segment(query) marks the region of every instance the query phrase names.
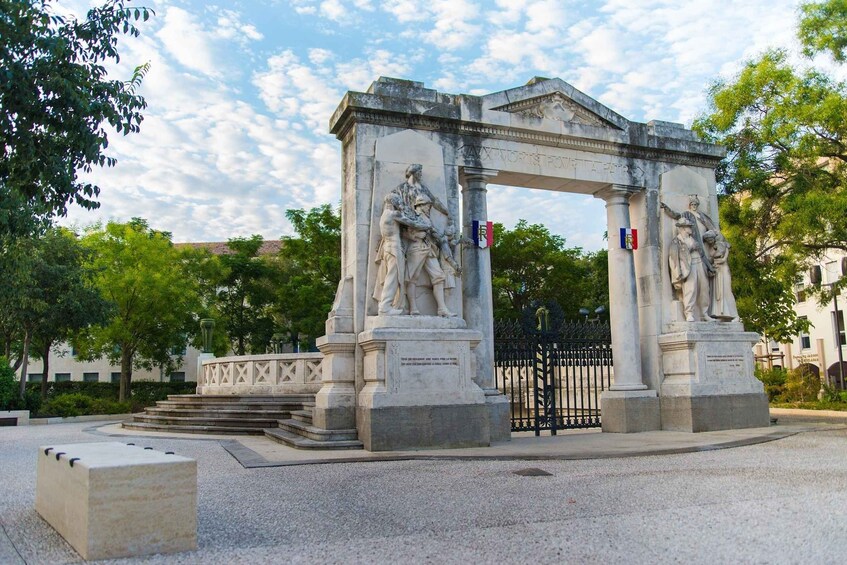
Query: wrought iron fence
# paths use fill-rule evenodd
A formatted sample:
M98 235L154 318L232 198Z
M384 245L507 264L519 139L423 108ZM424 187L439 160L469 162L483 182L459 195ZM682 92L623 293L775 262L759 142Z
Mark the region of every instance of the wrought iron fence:
M612 381L612 363L611 334L609 324L603 321L565 322L549 319L553 317L544 307L534 311L535 315L522 320L499 320L495 322L495 370L498 389L510 399L512 431L535 431L537 436L541 430L550 430L553 435L559 429L600 427L600 393L609 388Z

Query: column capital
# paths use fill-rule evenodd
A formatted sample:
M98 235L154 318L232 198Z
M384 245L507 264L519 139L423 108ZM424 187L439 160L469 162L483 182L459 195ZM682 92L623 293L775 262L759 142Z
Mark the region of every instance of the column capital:
M490 179L498 175L500 171L493 169L470 167L463 167L460 172L461 178L464 180L476 180L486 182ZM465 188L463 182L463 187Z
M631 186L632 185L611 184L606 187L601 189L593 194L594 197L605 200L607 205L618 204L628 204L630 197L643 189L643 187Z

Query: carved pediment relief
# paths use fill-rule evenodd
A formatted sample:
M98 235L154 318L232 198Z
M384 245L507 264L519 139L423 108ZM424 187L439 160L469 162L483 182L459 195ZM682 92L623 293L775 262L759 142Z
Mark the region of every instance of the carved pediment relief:
M618 129L615 125L592 112L586 108L578 104L560 92L554 92L546 95L515 102L492 109L498 111L513 113L527 117L549 119L562 122L604 127L614 127Z

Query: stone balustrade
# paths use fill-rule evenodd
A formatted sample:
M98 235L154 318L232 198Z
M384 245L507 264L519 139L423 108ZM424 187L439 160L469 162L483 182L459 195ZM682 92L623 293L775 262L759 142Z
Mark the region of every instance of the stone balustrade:
M205 395L271 395L317 393L321 386L323 353L291 353L289 354L273 354L238 356L206 359L202 361L202 369L198 378L197 393Z

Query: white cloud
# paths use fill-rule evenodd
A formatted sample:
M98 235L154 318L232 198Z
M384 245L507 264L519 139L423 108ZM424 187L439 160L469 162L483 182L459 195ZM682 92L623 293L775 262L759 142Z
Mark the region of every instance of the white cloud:
M591 3L573 0L298 0L249 3L208 5L197 0L151 1L157 15L143 26L140 39L121 38L122 63L114 68L115 77L126 78L134 65L149 60L153 64L141 90L150 104L139 136L111 136L109 153L120 158L118 167L94 173L103 190L103 209L93 214L71 211L72 219L85 223L97 218L147 216L156 227L173 231L178 240L217 239L260 232L267 238L290 232L284 209L339 201L340 144L327 133L328 119L347 90L364 90L380 75L426 81L427 86L454 93L484 94L522 84L533 75L558 76L634 121L658 119L688 123L703 108L705 87L718 75L732 76L743 61L770 45L791 46L796 0L701 1L696 3L673 0L606 0ZM512 226L520 218L544 224L568 238L568 244L593 249L604 247L602 202L591 198L494 186L488 195L491 218ZM83 15L89 0L68 0L62 4Z

